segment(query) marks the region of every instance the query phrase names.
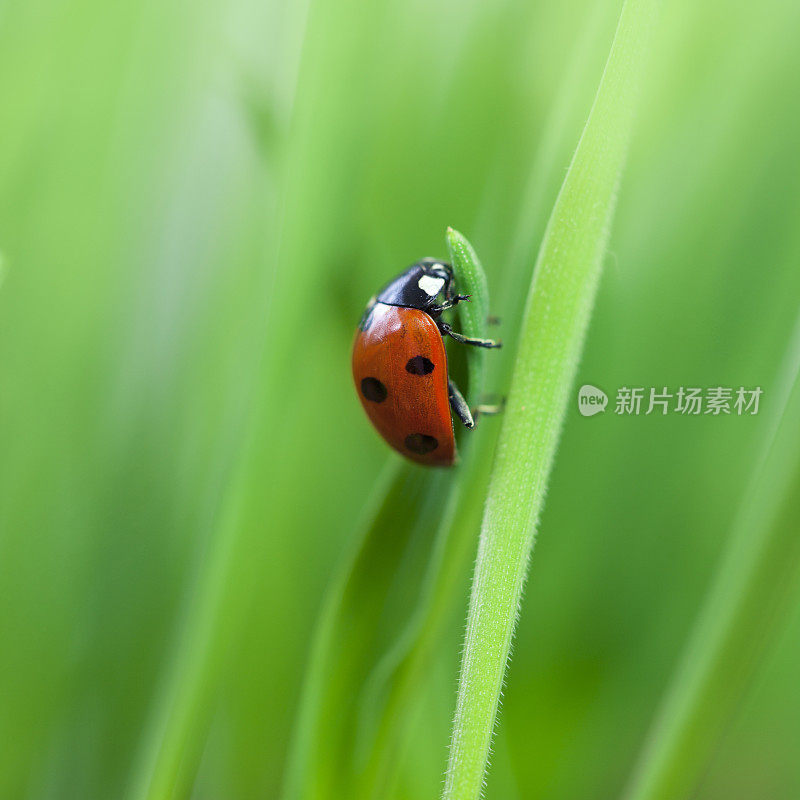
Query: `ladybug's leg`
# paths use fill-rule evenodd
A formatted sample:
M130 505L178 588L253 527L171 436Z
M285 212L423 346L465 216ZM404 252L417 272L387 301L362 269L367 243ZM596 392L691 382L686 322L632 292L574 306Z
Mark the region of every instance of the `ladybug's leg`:
M437 311L442 311L454 307L460 302L470 299L470 295L462 295L454 292L454 284L452 274L449 274L442 289L444 296L444 301L441 305L436 307ZM447 271L450 272L449 266Z
M428 310L428 313L438 314L444 311L454 307L463 301L468 301L471 297L471 295L466 295L456 294L454 295L446 296L444 301L442 304L434 306Z
M488 339L466 337L461 334L454 331L450 325L440 321L438 324L439 330L444 334L448 335L456 341L463 344L488 348L498 348L502 346L502 342Z
M463 424L468 428L473 428L475 424L468 405L466 401L456 385L450 378L448 381L449 400L452 408Z
M448 277L447 277L443 288L444 294L446 301L450 300L454 297L453 286L454 286L452 272L451 268L448 265Z

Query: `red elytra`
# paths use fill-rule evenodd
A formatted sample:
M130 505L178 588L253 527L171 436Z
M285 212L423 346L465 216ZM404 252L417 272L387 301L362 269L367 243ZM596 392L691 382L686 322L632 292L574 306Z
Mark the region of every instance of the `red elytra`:
M432 317L420 309L387 305L378 301L366 317L362 330L358 331L354 343L352 361L353 376L362 405L375 428L392 447L403 455L419 463L434 466L450 466L457 460L448 389L447 357L441 333Z

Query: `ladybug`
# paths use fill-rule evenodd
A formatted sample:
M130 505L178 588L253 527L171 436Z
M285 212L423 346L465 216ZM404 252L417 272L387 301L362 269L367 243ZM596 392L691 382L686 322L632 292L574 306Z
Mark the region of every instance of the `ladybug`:
M441 319L442 312L468 300L469 296L455 293L452 266L435 259L427 258L412 265L389 283L369 302L359 324L353 347L352 368L356 389L368 417L387 443L407 458L424 465L451 466L457 461L451 408L467 428L473 428L475 423L468 404L448 373L444 336L448 336L461 344L489 348L501 347L500 342L463 336Z

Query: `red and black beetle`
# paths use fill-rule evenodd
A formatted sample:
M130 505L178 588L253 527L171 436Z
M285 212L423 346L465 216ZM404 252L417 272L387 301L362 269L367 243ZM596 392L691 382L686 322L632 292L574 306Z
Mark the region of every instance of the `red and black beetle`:
M393 448L408 458L425 465L451 466L457 456L450 407L468 429L474 427L473 416L465 399L448 375L447 358L443 337L446 335L463 344L490 348L499 347L500 343L492 340L464 337L441 319L442 312L470 298L455 292L452 267L438 260L427 258L414 264L389 283L369 302L360 322L353 349L352 366L355 385L364 409L377 430Z

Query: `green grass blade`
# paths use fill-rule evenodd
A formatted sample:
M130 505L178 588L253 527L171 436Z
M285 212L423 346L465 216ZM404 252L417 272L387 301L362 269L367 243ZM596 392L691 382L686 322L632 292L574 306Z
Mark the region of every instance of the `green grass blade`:
M466 586L476 535L479 528L493 445L497 437L492 430L481 430L470 435L463 452L468 453L454 481L436 537L426 579L421 588L417 607L405 630L398 636L395 647L376 665L363 691L363 707L374 716L371 725L361 724L362 751L370 750L363 760L363 797L386 798L386 789L404 766L401 754L406 750L420 707L420 688L426 683L426 673L450 625L455 626L462 593L462 587Z
M711 753L726 720L741 697L767 639L796 584L797 571L800 566L800 540L797 535L797 520L800 513L800 335L796 335L785 373L792 391L783 406L780 423L769 438L767 453L755 471L755 478L740 507L728 549L650 734L626 795L629 800L662 800L689 796L701 769Z
M431 472L412 465L393 463L390 478L376 487L377 502L354 552L342 565L324 601L323 612L315 636L283 792L284 799L352 796L358 772L351 746L358 730L363 686L377 663L392 646L397 630L405 627L407 614L413 613L419 580L423 580L432 544L431 530L437 527L442 496L446 496L454 474L442 471Z
M446 239L459 293L470 295L471 300L457 306L462 334L474 338L485 338L489 305L488 282L480 261L472 246L462 234L452 228L447 228ZM469 347L466 354L469 371L469 399L472 405L478 402L483 388L486 350L478 347Z
M624 5L611 51L590 115L554 208L541 247L527 307L484 517L474 578L444 796L448 800L472 800L480 795L507 661L534 534L595 295L632 124L637 88L656 4L651 0L632 0Z

